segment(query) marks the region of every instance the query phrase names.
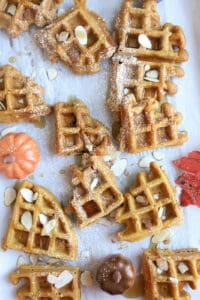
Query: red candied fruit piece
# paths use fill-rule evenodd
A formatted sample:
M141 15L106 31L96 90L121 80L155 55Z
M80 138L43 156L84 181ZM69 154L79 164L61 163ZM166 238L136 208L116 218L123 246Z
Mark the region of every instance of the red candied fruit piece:
M182 170L190 173L199 175L200 177L200 151L194 151L190 153L189 154L187 157L183 157L177 160L174 160L173 162L178 168Z

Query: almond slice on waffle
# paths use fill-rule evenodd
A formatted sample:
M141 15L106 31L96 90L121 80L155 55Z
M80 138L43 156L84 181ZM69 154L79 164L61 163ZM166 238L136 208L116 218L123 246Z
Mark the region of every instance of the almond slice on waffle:
M88 154L84 154L82 158L82 165L80 166L74 165L70 166L70 172L72 176L73 196L71 200L69 205L65 208L66 213L73 212L77 218L78 226L82 229L87 226L96 221L100 218L106 216L118 207L123 203L123 196L117 187L115 181L114 175L108 165L104 161L101 157L97 156L89 156Z
M76 267L62 266L61 267L48 265L23 265L9 275L9 279L12 284L16 285L22 280L24 281L21 287L19 287L17 291L17 295L19 300L26 299L32 300L41 299L66 300L81 300L80 279L80 269Z
M151 99L137 103L133 94L129 94L128 96L124 97L121 107L121 127L119 136L120 148L121 151L125 151L130 153L134 153L141 152L146 150L169 146L174 146L181 145L188 140L188 135L186 131L178 131L178 127L182 120L182 116L181 113L176 112L172 104L168 103L163 103L160 107L157 101Z
M76 233L71 222L64 213L60 204L55 196L45 188L27 181L23 181L18 192L12 216L2 246L3 250L6 250L7 248L14 249L34 254L42 254L61 259L75 259L77 255L77 240Z
M35 36L38 44L45 52L51 62L56 62L60 60L70 67L71 67L74 72L79 74L88 73L97 73L100 69L100 64L101 60L112 56L115 50L115 44L110 35L106 27L105 21L98 15L94 12L87 9L86 2L85 0L75 0L75 6L53 22L51 25L37 32Z
M183 218L182 214L175 197L175 190L171 184L166 174L156 163L152 162L150 165L150 171L147 173L140 172L137 176L137 180L130 189L128 193L124 195L124 204L117 210L116 217L116 222L125 225L125 229L117 234L117 239L120 241L127 241L134 242L143 239L156 233L163 229L178 225L182 222Z
M41 0L37 1L25 0L0 0L0 29L5 29L12 38L16 37L22 33L29 30L30 25L34 24L38 26L38 27L42 27L52 22L52 21L56 16L55 10L58 5L63 0Z
M114 148L110 134L108 130L102 123L97 120L92 118L86 105L80 100L69 102L60 102L55 105L55 114L56 136L56 143L55 150L57 154L62 155L78 155L83 153L88 152L95 155L105 155L114 153Z
M188 58L188 54L185 48L185 37L181 27L168 23L163 25L161 24L159 15L157 11L157 5L156 0L143 0L141 7L135 7L136 1L130 0L124 0L122 7L116 22L116 35L119 46L119 53L149 60L157 60L180 63L186 61Z
M198 281L200 278L200 251L197 249L183 249L179 250L159 249L154 250L152 249L145 249L143 255L142 272L144 277L145 283L145 300L162 300L166 299L181 300L186 300L192 299L190 295L184 288L188 285L193 289L198 289Z
M11 123L27 121L32 122L36 121L40 121L41 117L46 115L51 112L50 106L45 103L43 99L44 89L28 77L25 77L20 71L13 67L9 65L5 65L0 68L0 123Z

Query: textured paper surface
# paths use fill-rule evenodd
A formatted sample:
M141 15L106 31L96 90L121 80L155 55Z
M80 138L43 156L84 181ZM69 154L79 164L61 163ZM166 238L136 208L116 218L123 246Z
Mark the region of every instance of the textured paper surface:
M12 64L46 88L45 98L48 103L52 104L59 100L66 100L74 94L84 101L90 108L92 115L102 121L111 129L112 119L104 104L107 95L108 75L108 64L104 62L100 73L90 76L81 76L75 75L66 67L60 63L54 65L58 72L57 78L50 82L45 71L52 66L45 58L40 49L37 48L32 38L35 28L30 33L26 33L14 40L10 40L4 32L0 31L0 64L7 64L10 57L16 57L16 62ZM188 130L190 137L189 141L181 147L162 149L166 159L160 163L166 168L169 175L172 180L180 173L173 167L171 161L194 149L199 149L200 107L199 101L200 97L200 61L199 57L200 41L200 21L199 16L200 4L198 0L164 0L158 5L162 20L181 25L185 31L187 39L187 48L190 54L190 61L183 66L187 75L182 79L176 80L179 85L179 90L176 96L169 99L184 116L184 120L181 127ZM34 182L46 186L62 201L66 201L70 194L69 178L67 170L68 165L74 162L74 158L56 156L53 151L54 145L54 130L53 115L48 117L45 129L36 128L31 124L22 124L16 125L18 132L23 131L29 134L37 140L41 153L41 159L37 169L34 174ZM112 243L111 239L115 237L118 225L114 224L108 227L97 224L77 232L79 239L79 258L73 265L80 265L82 270L95 271L102 258L113 253L121 253L129 257L136 266L138 271L141 261L142 248L148 247L149 239L132 244L126 243ZM196 247L200 248L200 233L199 229L200 221L200 209L189 207L184 210L185 220L183 226L171 229L174 234L170 246L171 248ZM16 299L16 288L8 282L7 275L15 268L17 257L25 254L10 250L4 253L0 249L0 299L7 299L12 300ZM88 0L88 6L95 10L107 20L110 29L122 0ZM128 177L122 176L118 181L122 191L126 190L133 181L138 170L137 162L142 157L151 155L151 151L135 155L121 155L128 159L128 171L132 174ZM0 174L0 209L1 213L0 222L0 237L2 240L12 209L4 207L3 200L4 188L14 185L15 180L7 180ZM121 300L125 298L121 296L113 297L102 292L95 284L92 288L82 288L82 300L100 299L111 300ZM192 291L192 300L200 300L200 291ZM87 260L80 257L83 250L89 250L90 256ZM63 7L68 7L73 3L69 0L65 0ZM9 126L0 124L0 131ZM60 169L65 169L64 176L59 173Z

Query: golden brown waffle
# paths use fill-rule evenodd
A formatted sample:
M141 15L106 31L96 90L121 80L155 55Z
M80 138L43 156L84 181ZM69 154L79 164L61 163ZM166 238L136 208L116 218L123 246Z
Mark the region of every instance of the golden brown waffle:
M58 5L63 0L33 0L35 1L29 0L0 0L0 29L5 29L12 38L16 37L23 32L28 31L30 25L35 24L39 27L43 27L43 26L52 22L56 15L55 10Z
M9 275L9 279L13 285L17 285L21 280L25 280L22 286L18 288L17 295L19 300L29 299L30 300L48 299L49 300L81 300L80 281L80 272L79 268L75 267L64 266L58 267L46 265L23 265ZM48 283L48 275L53 275L58 277L63 271L67 271L71 273L73 277L72 281L61 288L57 288L52 284Z
M77 239L75 231L71 222L65 215L60 204L55 196L45 188L27 181L24 181L21 185L18 192L13 213L11 218L5 238L4 238L2 247L5 251L8 248L19 250L34 254L43 254L62 259L75 259L77 255ZM43 233L44 226L40 223L40 214L43 214L49 218L49 220L55 220L55 227L47 234ZM21 193L23 188L33 191L37 196L36 200L31 203L26 202ZM32 225L29 231L23 224L22 215L26 212L30 212L32 216Z
M105 155L114 153L114 148L110 134L107 128L100 122L90 116L89 111L87 107L82 101L77 100L71 102L63 103L65 102L60 102L55 105L55 114L56 136L56 145L55 149L57 154L64 155L77 155L86 152L97 155Z
M170 63L164 62L152 61L154 62L146 61L140 61L133 57L124 56L117 53L112 59L111 72L111 80L109 96L107 100L107 105L112 112L113 112L116 119L120 119L120 106L125 95L132 93L134 94L138 102L148 98L154 99L160 102L168 95L172 96L176 93L178 89L175 83L171 81L174 77L180 77L184 76L184 72L182 68L176 65ZM159 79L155 79L147 76L152 71L157 73Z
M87 226L94 222L100 218L109 214L123 203L123 196L117 187L115 181L114 175L108 165L104 161L101 157L97 156L89 156L88 154L84 154L82 158L82 165L80 166L74 165L70 166L70 172L72 176L72 184L74 188L72 200L65 210L67 213L72 212L76 214L77 219L79 227L82 229Z
M152 162L150 165L150 171L147 173L140 172L137 176L137 180L134 185L130 188L128 193L124 197L124 205L118 209L116 215L116 221L121 224L125 224L125 229L117 234L117 238L121 241L125 240L127 241L134 242L140 240L152 235L161 230L181 223L183 218L182 214L175 197L175 190L172 186L166 174L156 163ZM164 215L160 215L162 209Z
M148 249L144 250L142 271L145 281L145 300L163 300L167 299L178 300L187 300L191 299L190 294L183 289L187 284L193 289L198 289L198 280L200 277L200 252L196 249L189 249L177 250L173 251L168 249L161 249L153 250ZM159 265L163 270L158 269Z
M86 0L75 0L75 7L68 11L49 26L37 32L36 37L39 47L45 50L48 57L51 62L56 62L59 60L63 61L65 64L71 67L73 71L80 74L85 73L97 73L100 69L100 60L111 57L115 50L115 45L106 27L105 21L93 11L89 11L86 6ZM87 42L84 44L80 43L76 36L75 31L78 26L82 26L86 30ZM66 41L58 41L57 37L63 32L67 32L69 35Z
M185 48L185 37L181 27L172 25L173 24L168 23L161 25L159 16L157 12L157 5L156 0L142 0L142 7L135 7L135 1L131 0L125 0L116 22L116 36L119 47L119 53L126 55L135 56L140 58L176 62L182 62L188 60L188 54ZM141 45L138 41L140 34L144 34L150 39L152 46L150 50Z
M188 139L188 135L186 131L178 131L178 126L182 120L182 116L180 113L176 112L172 104L168 103L163 103L159 109L159 105L157 101L153 100L143 101L137 104L134 97L134 95L130 95L126 96L122 102L121 111L121 122L122 126L120 130L119 138L120 144L120 150L132 153L142 152L148 149L152 149L169 146L175 146L183 144Z
M31 122L40 120L42 116L49 114L51 110L49 106L45 103L43 99L43 95L44 91L42 87L37 84L28 77L26 77L19 71L15 68L9 65L5 65L0 68L0 123L12 123L16 122L29 121Z

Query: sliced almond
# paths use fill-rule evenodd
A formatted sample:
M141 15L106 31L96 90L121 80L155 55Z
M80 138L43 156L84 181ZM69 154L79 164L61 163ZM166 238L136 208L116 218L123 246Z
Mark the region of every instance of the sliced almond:
M75 30L75 35L81 45L87 45L88 40L87 33L86 29L82 26L80 25L76 27Z
M153 151L153 153L152 153L154 158L159 161L162 161L164 158L164 153L163 153L159 151Z
M140 45L147 49L152 49L152 44L149 38L144 34L140 34L138 37L138 41Z
M128 95L130 91L130 89L126 88L125 87L123 91L124 95Z
M138 195L138 197L137 195L135 199L136 201L136 202L142 205L147 206L149 203L148 199L144 196L142 195Z
M151 69L151 66L147 64L147 65L144 66L144 71L147 72Z
M159 208L158 213L158 217L164 220L165 218L166 220L166 207L163 207L163 206Z
M159 79L159 72L156 70L152 69L150 70L145 73L145 77L147 77L151 79Z
M84 286L88 286L88 287L93 285L93 280L91 272L87 271L84 271L81 275L81 284Z
M157 244L165 242L170 240L171 236L171 234L169 230L168 229L164 229L166 230L163 230L155 234L152 238L152 243Z
M1 133L1 136L4 136L10 133L16 132L16 127L7 127L9 128L5 128Z
M17 8L15 4L13 4L9 5L9 7L7 9L7 13L8 13L13 16L15 13Z
M168 271L169 268L168 263L166 260L162 259L157 259L156 262L158 268L163 271Z
M111 169L116 177L120 177L124 172L126 170L127 164L127 160L125 159L118 159L120 160L116 160L111 168Z
M184 274L189 271L189 269L187 265L185 263L181 262L180 262L178 266L178 270L179 270L181 274Z
M33 195L32 200L35 201L38 199L39 193L37 192L36 191Z
M21 219L21 224L28 230L30 230L32 226L32 216L31 212L27 211L26 211L22 214Z
M90 186L91 190L94 190L97 186L99 182L98 178L94 178Z
M31 254L29 257L29 259L31 263L31 264L36 265L38 262L38 256L36 255Z
M108 219L104 218L100 218L97 222L97 223L107 227L108 226L112 225L111 224L111 223Z
M47 69L47 75L49 79L49 80L53 80L57 77L58 73L56 69L54 68L51 68Z
M20 99L18 99L17 102L22 105L23 103L24 105L24 99L22 98Z
M159 194L154 194L153 196L154 200L159 200Z
M155 79L150 77L145 76L144 79L144 80L157 83L159 82L159 79Z
M141 159L140 160L138 164L140 168L148 168L149 167L151 162L153 161L151 157L144 157Z
M157 268L156 271L158 275L162 274L163 271L161 269Z
M59 289L70 283L73 279L73 277L72 272L71 274L68 270L64 270L57 278L56 283L55 281L55 286L58 290Z
M56 225L56 220L54 219L52 219L46 223L43 228L41 234L42 236L47 235L49 235L53 229L54 229Z
M27 264L26 263L25 259L22 255L18 257L16 265L18 269L20 266Z
M169 277L169 279L172 283L177 284L179 283L178 279L174 277Z
M24 188L20 190L20 192L24 200L30 203L34 202L33 201L33 191L29 189L25 188Z
M69 33L67 31L63 31L58 34L56 34L56 38L58 42L63 42L67 41L69 37Z
M6 207L7 205L7 207L11 205L16 199L17 193L15 189L11 187L9 187L5 189L4 196L4 203Z
M1 111L4 110L2 111L6 110L6 107L2 101L0 101L0 109Z
M46 225L49 220L49 218L45 215L41 213L39 215L39 220L40 222L43 226Z

